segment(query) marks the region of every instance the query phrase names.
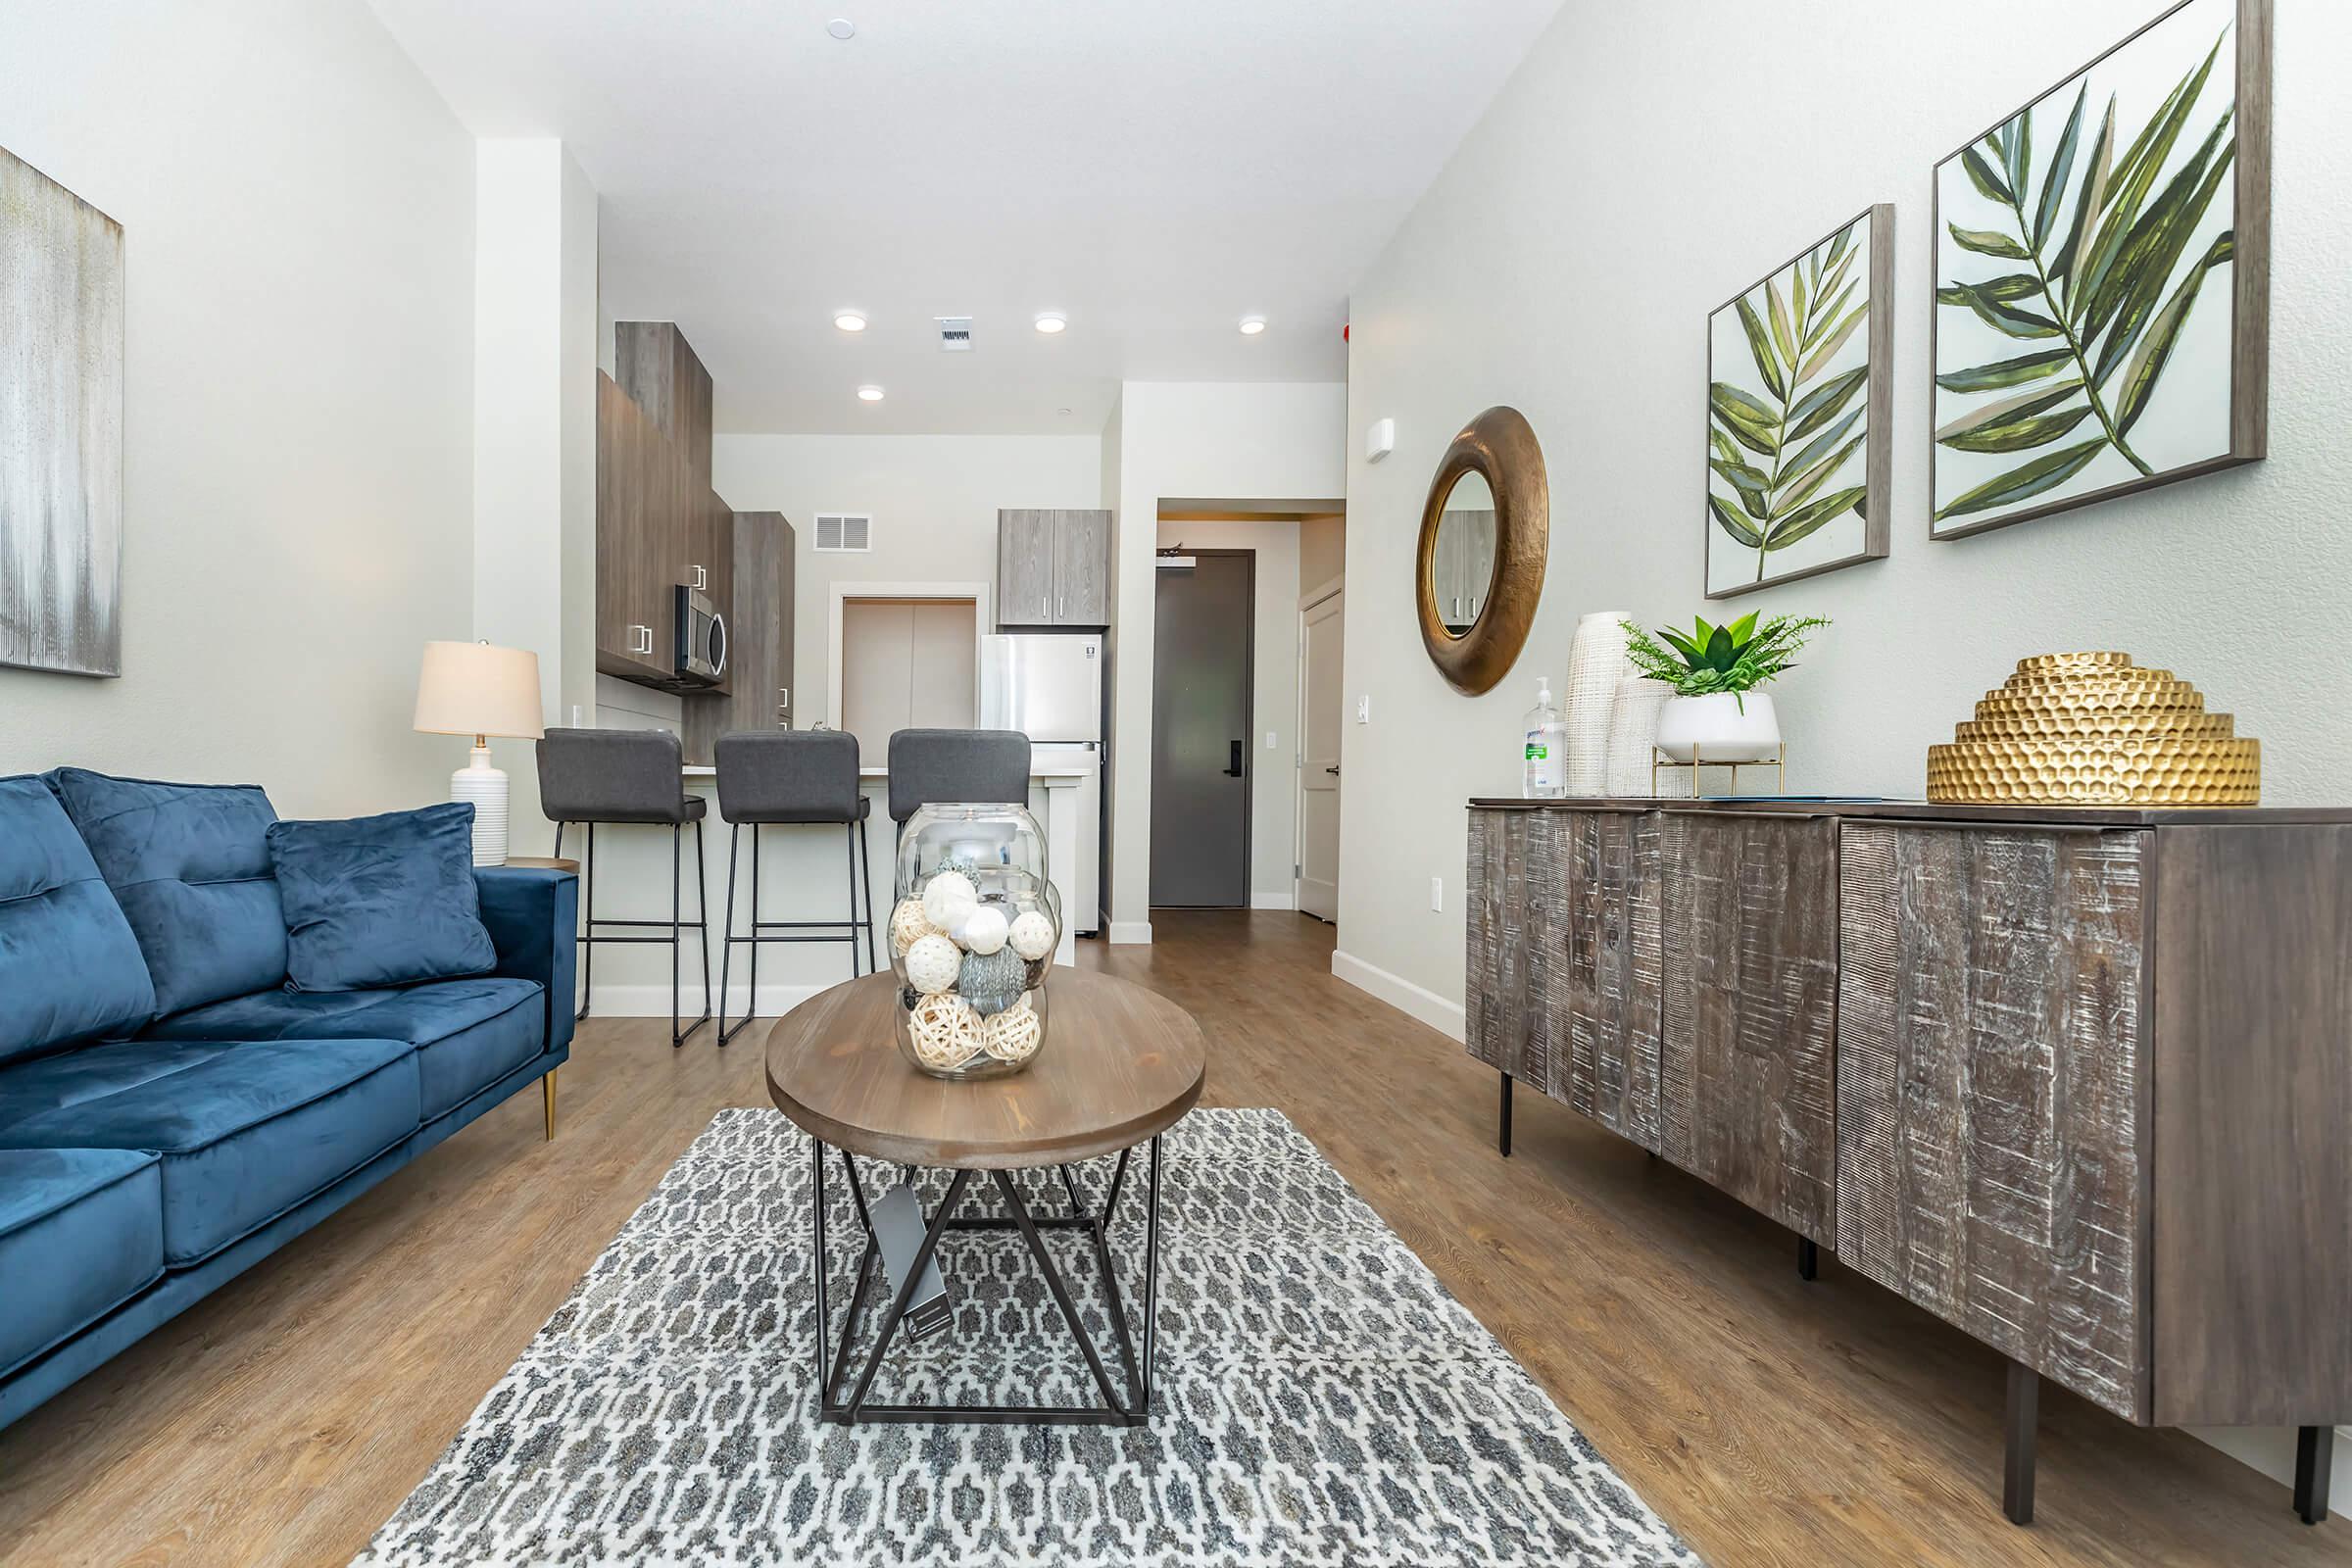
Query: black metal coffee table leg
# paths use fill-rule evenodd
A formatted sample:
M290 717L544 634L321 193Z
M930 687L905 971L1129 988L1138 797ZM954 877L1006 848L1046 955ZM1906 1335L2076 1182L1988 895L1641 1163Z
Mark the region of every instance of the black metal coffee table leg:
M879 1333L846 1402L838 1397L838 1387L848 1370L871 1281L886 1280L870 1212L854 1160L845 1150L843 1159L865 1243L837 1352L827 1361L831 1325L827 1298L824 1146L812 1141L815 1259L816 1365L820 1421L846 1425L864 1422L1144 1425L1150 1418L1155 1334L1160 1139L1151 1140L1147 1197L1143 1350L1139 1362L1108 1242L1132 1151L1122 1151L1101 1210L1088 1211L1070 1170L1061 1167L1061 1180L1071 1204L1069 1213L1033 1216L1008 1172L991 1172L1009 1213L1007 1218L956 1214L972 1172L956 1170L941 1204L928 1221L914 1262L882 1320ZM1067 1328L1081 1350L1104 1402L1085 1407L868 1403L867 1396L908 1305L915 1282L947 1231L1017 1231L1049 1288ZM1123 1402L1043 1241L1047 1229L1086 1232L1101 1275L1128 1394Z

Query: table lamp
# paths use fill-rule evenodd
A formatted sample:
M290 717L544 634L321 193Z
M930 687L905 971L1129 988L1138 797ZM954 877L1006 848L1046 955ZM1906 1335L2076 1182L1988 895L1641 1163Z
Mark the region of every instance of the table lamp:
M474 804L473 861L476 865L503 865L508 858L509 775L490 764L487 741L491 736L536 738L543 733L540 682L536 653L478 642L432 641L424 646L413 728L423 733L469 735L474 739L468 765L451 774L451 799Z

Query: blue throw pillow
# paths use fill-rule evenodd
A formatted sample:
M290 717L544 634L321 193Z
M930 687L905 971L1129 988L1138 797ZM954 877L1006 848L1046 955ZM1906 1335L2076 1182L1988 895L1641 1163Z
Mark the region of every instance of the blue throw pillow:
M471 858L472 804L451 803L420 809L347 820L274 822L266 835L288 926L287 990L332 992L373 989L489 972L497 961L494 944L481 919Z

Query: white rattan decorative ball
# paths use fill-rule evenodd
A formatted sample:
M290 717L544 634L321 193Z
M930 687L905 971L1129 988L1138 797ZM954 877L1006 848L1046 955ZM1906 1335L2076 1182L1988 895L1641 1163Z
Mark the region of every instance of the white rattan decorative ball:
M983 1047L992 1057L1007 1063L1023 1062L1037 1051L1042 1039L1042 1020L1025 996L1014 1005L986 1020L982 1033Z
M943 1071L961 1067L983 1049L984 1033L981 1018L960 999L952 995L927 995L918 1001L907 1016L910 1036L916 1056L924 1066Z
M1017 955L1026 959L1041 959L1053 951L1055 939L1053 924L1043 913L1032 910L1021 913L1011 922L1008 933L1009 944Z
M890 922L890 935L894 956L905 956L917 941L927 935L937 934L937 929L925 914L922 900L910 897L900 902L894 909Z
M953 942L944 934L932 933L917 940L906 955L906 967L907 978L917 991L930 995L947 992L956 981L963 956Z
M1001 908L984 905L976 908L966 919L957 935L960 945L973 954L992 955L1002 950L1006 943L1008 930L1006 918Z
M977 906L977 892L971 880L960 872L947 871L934 876L925 887L922 897L924 913L934 926L945 932L956 931Z

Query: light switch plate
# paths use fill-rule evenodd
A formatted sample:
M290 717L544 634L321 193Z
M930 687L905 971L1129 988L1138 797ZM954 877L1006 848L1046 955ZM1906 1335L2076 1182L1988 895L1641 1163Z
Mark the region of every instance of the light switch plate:
M1444 905L1442 878L1433 876L1430 881L1430 907L1433 912L1442 912Z
M1359 697L1355 711L1356 722L1360 725L1369 723L1370 710L1370 702L1368 694Z
M1265 734L1265 748L1270 751L1278 750L1278 736L1276 731L1268 730Z

